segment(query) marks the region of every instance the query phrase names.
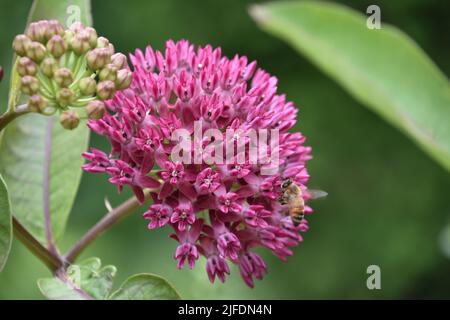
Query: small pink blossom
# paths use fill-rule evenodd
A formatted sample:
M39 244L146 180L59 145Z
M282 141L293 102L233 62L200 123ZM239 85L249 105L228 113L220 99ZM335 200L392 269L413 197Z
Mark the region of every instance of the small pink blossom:
M231 192L228 193L223 195L218 196L218 200L219 206L218 204L218 209L224 213L238 213L241 211L242 207L238 202L238 194Z
M170 220L170 217L172 213L172 210L170 206L163 204L155 204L151 205L148 211L147 211L143 214L144 218L149 219L151 223L149 223L147 228L152 229L165 226Z
M253 288L254 286L253 278L260 280L264 277L263 276L267 271L266 265L260 256L255 253L249 252L241 256L239 267L240 272L242 277L245 282L249 287Z
M180 231L184 231L186 229L186 225L191 225L195 222L196 218L195 213L194 215L193 209L190 203L184 202L185 203L180 203L174 210L172 215L170 219L171 224L176 224L178 228Z

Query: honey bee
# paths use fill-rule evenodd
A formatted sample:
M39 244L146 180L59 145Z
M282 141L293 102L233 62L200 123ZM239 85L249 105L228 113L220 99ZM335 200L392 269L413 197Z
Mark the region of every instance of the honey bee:
M282 205L288 205L288 212L294 226L298 226L302 221L304 217L304 203L303 194L301 188L297 185L290 179L286 179L281 185L282 189L282 194L279 201Z
M279 200L280 204L284 205L288 205L288 213L294 225L294 226L298 226L304 218L304 208L305 204L302 191L300 187L294 183L291 179L285 179L281 185L282 189L282 194ZM308 195L309 193L311 199L316 199L323 198L327 196L327 192L320 190L308 190Z

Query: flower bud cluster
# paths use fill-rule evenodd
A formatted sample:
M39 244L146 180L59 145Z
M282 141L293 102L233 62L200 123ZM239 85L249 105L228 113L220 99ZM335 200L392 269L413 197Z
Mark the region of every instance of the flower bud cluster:
M95 29L78 22L74 23L66 30L57 20L43 20L30 24L25 33L16 36L12 46L18 57L16 64L16 70L20 77L20 87L21 93L28 96L28 107L30 111L50 115L59 112L61 125L67 129L75 129L82 118L97 119L102 117L106 109L104 101L112 98L117 91L128 88L132 80L132 74L128 66L126 56L121 53L115 53L114 47L106 38L98 36Z

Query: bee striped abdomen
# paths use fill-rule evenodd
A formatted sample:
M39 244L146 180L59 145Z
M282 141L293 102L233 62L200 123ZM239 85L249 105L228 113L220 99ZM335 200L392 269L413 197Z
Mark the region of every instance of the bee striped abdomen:
M295 207L296 206L291 207L289 213L292 221L295 226L298 226L302 221L304 217L304 208L301 204L301 206Z

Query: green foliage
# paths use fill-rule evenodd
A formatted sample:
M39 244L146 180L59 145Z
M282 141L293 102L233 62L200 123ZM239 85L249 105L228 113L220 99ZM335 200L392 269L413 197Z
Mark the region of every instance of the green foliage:
M101 261L97 258L92 258L83 261L77 265L73 265L68 268L67 273L70 277L75 277L79 274L81 282L80 286L88 295L97 300L101 300L106 299L113 286L113 279L117 271L115 267L111 265L101 267Z
M74 283L69 280L71 279L62 278L58 278L53 278L38 279L38 286L44 296L51 300L92 300L92 297L88 296L85 292L77 288Z
M374 30L367 28L365 16L338 4L319 2L301 1L303 2L277 2L252 7L251 14L263 29L287 41L346 89L358 100L372 109L411 137L427 152L450 171L450 127L448 123L450 116L450 86L447 78L418 46L414 41L395 27L382 23L382 29Z
M8 257L11 246L12 238L12 221L11 217L10 204L7 188L2 176L0 176L0 271L2 271Z
M46 117L36 114L30 114L19 118L8 125L3 134L0 150L0 172L4 177L10 189L10 197L15 216L41 243L46 244L50 234L56 239L60 238L64 231L67 220L77 192L82 173L80 168L83 162L81 154L87 148L89 137L89 131L85 124L80 125L76 130L71 131L65 130L59 125L57 116L53 117ZM29 22L44 19L58 19L64 24L68 18L67 8L71 5L77 5L81 10L80 17L83 23L91 24L90 9L90 2L86 0L67 1L53 0L35 0L30 13ZM10 94L10 102L17 103L17 77L13 77Z
M158 276L151 274L138 274L132 276L126 280L118 290L111 295L110 299L115 300L177 300L181 299L179 295L171 285L164 279Z
M17 119L6 128L0 148L0 170L9 186L11 200L16 218L42 243L46 243L46 214L49 213L53 235L57 239L62 235L71 208L75 198L81 176L81 166L84 160L79 156L87 148L89 133L83 125L73 131L64 130L59 124L57 118L43 116L35 114L29 114Z
M66 273L57 275L58 277L42 279L38 280L38 285L43 295L52 300L103 300L107 299L118 300L145 300L168 299L181 299L173 287L164 279L158 276L147 274L140 274L132 276L123 283L121 287L108 298L111 291L116 270L114 266L110 266L101 267L101 261L97 258L90 258L78 264L71 265L68 269Z
M105 300L112 288L113 283L113 279L116 273L116 267L109 265L102 268L100 259L96 258L90 258L78 264L74 264L70 266L65 273L60 274L56 277L42 279L38 280L38 285L43 295L52 300Z

